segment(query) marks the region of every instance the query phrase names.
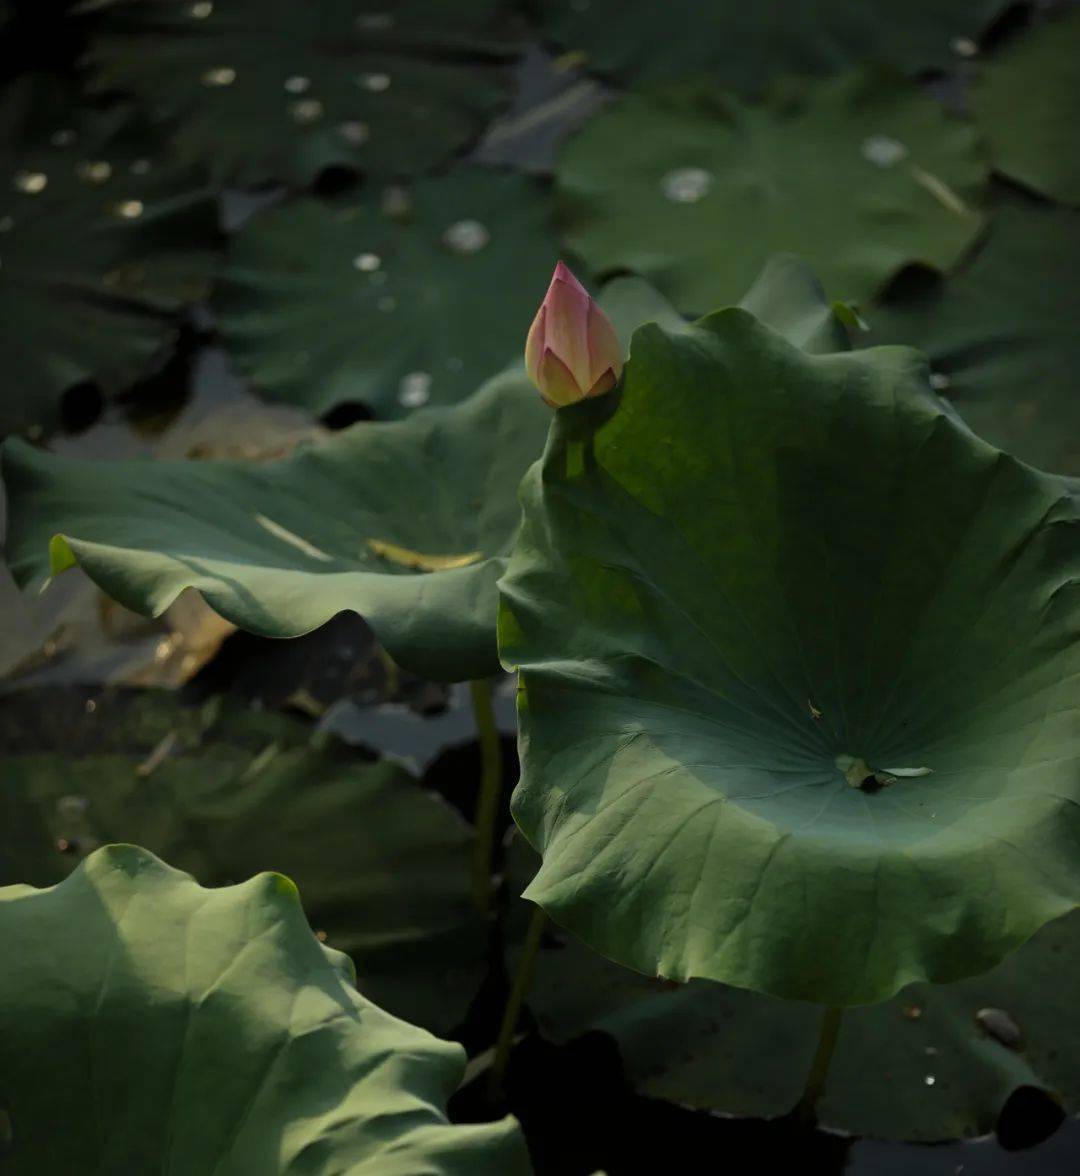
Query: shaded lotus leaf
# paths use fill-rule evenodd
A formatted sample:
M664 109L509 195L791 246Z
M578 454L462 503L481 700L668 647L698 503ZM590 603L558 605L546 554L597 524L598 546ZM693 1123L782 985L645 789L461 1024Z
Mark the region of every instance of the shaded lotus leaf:
M472 153L472 158L482 163L545 176L550 174L559 145L571 130L592 116L608 99L606 88L563 60L553 58L543 46L534 43L526 45L515 67L513 91L509 104L487 128Z
M755 94L778 72L830 72L869 60L885 62L914 74L956 63L956 39L974 40L1007 5L1001 0L927 0L917 3L894 0L867 5L854 0L822 0L750 5L724 0L705 5L692 0L675 0L664 7L663 36L658 36L658 10L647 5L625 5L616 0L544 0L536 5L546 33L567 50L584 52L587 66L636 86L677 79L702 70L728 88Z
M313 743L305 723L220 700L200 714L157 692L98 697L92 714L77 713L48 691L6 701L3 724L4 831L0 836L0 883L53 884L67 875L87 853L109 842L134 842L175 863L207 886L224 885L268 868L287 874L301 888L308 917L329 944L353 957L362 993L384 1008L435 1032L450 1033L459 1026L486 970L486 927L474 910L470 886L472 832L458 814L392 760L363 761L335 740Z
M152 151L151 142L125 113L77 113L45 84L29 80L6 87L0 101L0 315L5 325L5 390L0 410L0 434L35 426L48 429L57 423L62 395L78 384L93 383L107 395L120 392L163 361L185 308L206 292L218 236L216 200L198 176L163 164Z
M971 427L992 443L1035 465L1058 472L1080 475L1080 409L1075 390L1080 344L1075 324L1076 273L1080 263L1080 214L1002 194L985 241L950 279L904 296L891 297L866 312L873 331L865 338L873 343L899 342L916 346L930 357L937 383Z
M687 88L621 99L572 138L559 159L557 181L567 243L599 274L628 268L650 280L684 312L700 314L741 296L771 254L793 252L808 260L834 298L870 299L902 266L915 261L947 270L975 238L982 220L975 208L986 174L972 129L903 79L863 69L826 81L777 87L767 103L750 106L711 91Z
M1066 10L1056 18L1046 17L1033 28L1011 38L982 67L971 94L972 109L987 141L995 169L1033 191L1071 205L1080 204L1080 163L1075 146L1075 128L1080 119L1080 78L1075 64L1080 56L1080 12Z
M780 254L771 258L738 304L794 345L812 354L849 350L848 333L811 267L797 256ZM641 277L620 275L604 285L599 301L622 340L628 341L635 330L646 323L655 323L669 333L685 330L691 325L659 291Z
M697 977L835 1006L881 1001L917 979L951 980L989 969L1046 922L1076 907L1080 729L1074 683L1080 668L1080 539L1076 501L1065 482L1024 466L974 437L930 392L925 361L904 348L808 356L737 308L675 335L649 325L634 334L619 404L595 402L558 413L544 458L523 481L524 524L500 590L499 642L505 665L518 669L523 777L512 799L515 819L544 862L525 895L597 951L637 971L681 981Z
M489 40L485 32L498 5L494 0L468 0L454 6L452 21L445 6L428 0L410 0L390 6L338 0L313 5L281 0L219 0L198 4L187 0L115 0L106 3L88 54L96 87L133 93L153 116L176 121L171 148L180 158L205 163L220 181L243 185L275 180L303 184L328 167L343 166L384 177L413 173L446 160L475 135L499 103L503 90L494 65L511 58L514 52Z
M494 672L498 665L494 639L495 591L520 515L516 492L521 477L541 451L551 416L518 363L455 409L428 409L403 422L361 424L275 463L127 461L105 464L61 459L23 445L9 445L2 461L12 504L8 557L17 580L24 586L40 584L75 560L107 593L137 612L159 614L186 586L197 588L216 611L242 628L270 636L295 636L318 626L344 608L361 612L396 660L426 676L454 680ZM772 261L746 297L746 304L793 342L829 348L843 345L839 327L812 274L794 258ZM644 321L659 321L672 330L683 322L668 302L640 278L625 277L609 283L599 299L625 340Z
M453 680L484 675L497 669L494 590L521 515L515 492L521 477L542 447L550 415L519 368L495 378L461 407L428 409L403 422L362 423L277 461L257 464L231 461L116 461L107 464L61 459L13 439L4 450L3 468L10 499L8 561L20 585L39 584L76 562L110 596L137 612L159 615L187 586L199 590L214 610L243 629L273 638L301 635L349 608L363 616L396 662L426 677Z
M520 367L515 365L456 411L431 410L406 423L360 425L261 472L246 463L131 462L107 465L65 460L24 447L10 447L4 459L5 477L13 499L8 554L22 585L42 583L74 557L104 590L138 612L159 613L187 584L198 588L222 615L244 628L274 636L296 635L320 624L342 608L358 608L398 659L430 676L457 678L495 670L493 637L480 617L494 613L494 587L519 516L515 493L520 477L540 452L550 417ZM741 303L791 341L811 351L845 349L847 336L808 266L793 257L772 259ZM624 341L641 323L654 321L673 331L686 325L668 301L641 278L626 276L607 283L599 299ZM305 537L313 512L310 486L337 513L322 512L318 544ZM452 485L460 497L455 507L443 492L434 507L432 486ZM408 593L387 576L410 575ZM343 580L332 556L355 569ZM221 514L222 499L232 502L235 513ZM365 599L354 593L354 582L367 586ZM431 464L436 453L446 474ZM477 518L481 501L488 515Z
M253 218L233 241L229 262L215 294L214 306L228 350L262 395L322 413L344 402L360 402L380 418L404 416L425 403L454 404L517 356L557 256L547 199L534 180L475 167L418 183L409 190L410 214L406 219L383 210L374 198L336 206L312 199L292 203Z
M48 890L19 885L0 890L0 933L19 966L2 971L0 994L7 1015L0 1055L5 1076L4 1108L9 1137L4 1168L13 1173L42 1176L88 1170L141 1172L167 1170L181 1176L262 1172L431 1174L526 1173L525 1146L514 1121L463 1127L449 1125L444 1109L464 1070L464 1051L382 1011L355 991L347 957L322 947L308 929L294 883L280 874L262 874L238 886L209 891L141 848L113 845L95 852L67 879Z
M1022 1085L1048 1090L1073 1113L1080 1107L1080 1087L1074 1062L1080 1030L1073 994L1060 976L1072 973L1080 950L1080 916L1073 914L1052 922L991 972L949 985L913 984L888 1002L847 1010L818 1116L826 1127L877 1138L934 1141L989 1133L1009 1096ZM788 1114L799 1100L821 1028L821 1008L698 979L680 986L630 971L593 952L574 936L564 933L549 937L538 958L527 1002L541 1033L560 1044L592 1030L609 1034L618 1044L627 1079L639 1094L734 1115L771 1118ZM539 863L518 837L508 854L515 893L526 886ZM1019 1029L1019 1041L1009 1036L1009 1024ZM524 924L528 913L518 911L514 922Z

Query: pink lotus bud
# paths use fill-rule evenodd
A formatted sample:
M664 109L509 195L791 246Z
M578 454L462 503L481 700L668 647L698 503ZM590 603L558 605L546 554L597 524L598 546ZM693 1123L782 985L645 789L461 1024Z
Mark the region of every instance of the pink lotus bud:
M556 267L549 288L529 331L525 349L526 369L547 404L556 408L608 392L616 385L623 367L622 348L611 322L562 261Z

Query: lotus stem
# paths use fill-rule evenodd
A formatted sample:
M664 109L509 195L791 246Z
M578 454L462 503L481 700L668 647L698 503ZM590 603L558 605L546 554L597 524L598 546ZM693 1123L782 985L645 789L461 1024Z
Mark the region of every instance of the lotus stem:
M817 1123L816 1108L825 1087L829 1067L835 1050L840 1028L842 1008L827 1007L823 1014L817 1047L808 1074L803 1093L795 1110L795 1118L807 1127Z
M503 764L501 742L494 715L490 682L486 680L472 680L469 685L481 752L481 778L475 813L475 837L473 863L474 896L478 907L485 915L490 911L492 895L492 866L497 822L502 789Z
M523 947L500 1026L490 1077L492 1093L497 1093L502 1089L520 1013L531 985L537 957L547 919L542 907L534 906Z

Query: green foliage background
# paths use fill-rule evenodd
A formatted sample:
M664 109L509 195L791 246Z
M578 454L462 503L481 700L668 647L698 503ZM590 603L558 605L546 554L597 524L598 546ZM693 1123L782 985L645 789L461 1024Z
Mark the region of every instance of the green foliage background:
M918 1140L985 1133L1018 1087L1038 1087L1076 1110L1080 1017L1056 981L1078 954L1075 828L1046 798L1077 798L1076 411L1080 13L1070 4L939 3L617 4L610 0L311 0L0 0L0 430L7 509L0 629L4 831L0 836L0 931L24 964L2 967L0 1157L26 1173L171 1162L173 1171L525 1172L517 1126L451 1127L445 1113L464 1059L424 1030L464 1041L482 1080L527 923L524 889L552 915L523 1026L559 1044L596 1030L614 1043L634 1093L739 1115L782 1116L799 1096L821 1002L874 1005L850 1013L820 1117L830 1127ZM524 334L559 256L599 295L626 345L641 324L617 415L606 401L550 419L520 365ZM467 742L448 683L497 675L500 660L522 670L523 781L513 807L524 834L495 855L496 905L482 916L470 891L476 767L442 745ZM834 759L859 735L845 715L890 706L910 725L868 769L934 767L902 786L942 818L927 847L924 816L876 829L901 785L871 797L844 782ZM244 1120L221 1101L218 1141L183 1151L201 1076L278 1049L284 1073L253 1119L266 1155L223 1142ZM751 758L767 796L740 814L750 829L702 832L682 803L707 773ZM231 625L299 651L269 709L252 709L227 680ZM215 1043L213 996L229 962L197 929L219 909L224 944L258 940L263 967L239 953L235 1013ZM85 1031L61 1100L71 1111L65 1151L47 1140L55 1093L36 1061ZM837 649L872 640L895 679L793 657L831 627ZM799 772L823 777L835 796L818 840L796 836L810 815L783 785ZM323 998L352 1011L312 1039L288 1010ZM364 619L364 655L332 671L343 613ZM652 711L681 715L648 753L627 739ZM719 590L758 625L753 639L711 619ZM714 917L736 876L754 889L749 916ZM1004 1042L975 1013L1004 1010L1022 1035ZM725 743L714 732L743 706L765 708ZM736 371L723 422L701 406ZM350 1060L305 1085L319 1049ZM249 655L249 678L272 677L266 643ZM402 764L394 724L427 753ZM894 1058L895 1081L863 1080L878 1058ZM125 1064L139 1022L149 1025L137 1067ZM537 1172L551 1167L526 1116ZM434 698L455 735L422 716ZM800 485L770 484L773 457ZM686 320L738 304L701 329ZM774 738L778 712L799 737ZM232 380L204 378L209 356Z

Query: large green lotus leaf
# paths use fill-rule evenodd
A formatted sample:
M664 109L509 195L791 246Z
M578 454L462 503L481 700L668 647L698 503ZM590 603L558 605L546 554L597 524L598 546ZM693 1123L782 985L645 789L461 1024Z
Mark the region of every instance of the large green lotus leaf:
M76 560L105 591L136 611L159 613L187 586L198 587L215 610L243 628L275 636L299 635L348 607L361 612L396 659L428 676L452 679L485 674L497 668L494 633L495 589L520 514L515 491L523 474L542 449L550 416L518 364L455 409L429 409L404 422L359 425L281 462L261 466L232 462L74 462L19 445L8 446L2 463L13 506L7 557L20 584L38 584ZM745 298L745 304L796 344L829 349L845 345L828 304L805 264L784 257L771 262ZM658 321L673 330L683 322L667 301L640 278L623 277L608 284L600 299L625 340L642 321Z
M171 148L181 158L203 161L221 181L244 185L270 180L304 183L328 166L349 166L370 175L391 176L412 173L446 160L477 133L501 100L502 88L493 66L513 54L484 39L497 0L465 0L449 8L432 0L404 0L393 5L327 0L316 5L284 0L219 0L207 4L185 0L116 0L105 4L98 35L91 42L89 58L98 88L131 92L155 116L176 121Z
M3 829L0 833L0 883L53 884L67 875L84 854L110 841L138 843L209 885L223 885L268 868L286 874L300 886L309 919L332 946L349 954L358 968L361 992L391 1012L439 1033L450 1033L461 1023L486 968L486 932L473 904L470 883L472 831L448 805L418 785L407 770L392 761L365 762L339 744L312 745L306 725L281 716L226 704L203 722L168 695L150 692L130 698L105 696L78 722L46 694L7 702L10 719L2 725Z
M678 335L648 325L633 336L621 403L595 401L558 414L543 461L522 482L525 522L500 591L499 641L505 665L519 668L522 778L513 798L514 817L544 861L526 895L602 954L639 971L678 980L703 977L784 996L843 1006L885 999L916 979L949 980L987 970L1049 920L1076 907L1080 731L1076 694L1080 539L1077 504L1063 481L1029 469L977 439L932 395L924 360L903 348L809 357L737 308Z
M1033 29L1013 38L988 60L972 90L971 101L975 115L988 142L994 167L1006 176L1046 196L1073 205L1080 204L1080 162L1075 146L1075 128L1080 119L1080 78L1075 64L1080 56L1080 12L1066 10L1058 19L1045 18Z
M122 391L163 357L178 328L180 312L205 293L218 234L216 200L197 178L165 165L151 153L148 139L123 116L75 113L42 83L27 82L9 86L0 96L0 313L5 329L5 390L0 402L0 434L35 425L49 429L56 423L61 395L75 385L92 380L107 394Z
M974 130L906 81L870 71L857 71L823 82L793 85L775 91L769 103L752 106L697 88L623 98L572 138L559 159L557 180L567 242L598 273L630 268L650 280L687 313L701 314L741 296L771 254L791 251L807 259L835 298L868 300L905 264L919 262L945 269L952 265L977 235L982 219L974 207L987 172L977 151Z
M931 1141L988 1133L1009 1096L1023 1084L1051 1091L1073 1112L1080 1106L1080 1087L1075 1062L1080 1030L1073 990L1061 977L1074 974L1080 950L1080 916L1074 913L1045 926L1026 944L987 974L947 985L913 984L888 1002L847 1010L818 1115L824 1125L863 1136ZM628 1081L640 1094L737 1115L775 1118L789 1113L800 1098L820 1030L822 1009L699 979L680 986L645 976L608 961L569 934L549 939L538 958L527 1002L543 1035L560 1043L592 1030L607 1033L617 1041ZM535 872L535 855L515 844L508 854L518 892ZM1019 1042L1007 1035L1013 1026L1021 1032Z
M278 461L261 464L227 461L78 461L56 457L14 439L4 448L3 471L11 502L7 556L20 585L40 584L76 561L106 593L133 610L158 616L187 586L197 588L215 611L240 627L265 636L288 637L310 631L346 608L362 614L395 661L424 676L452 681L496 671L495 588L521 514L515 491L523 473L541 450L550 415L519 368L494 379L461 407L428 409L403 422L361 423Z
M384 1176L527 1173L524 1143L513 1120L467 1127L450 1126L443 1111L464 1070L464 1051L382 1011L353 990L347 957L321 947L307 926L294 884L282 875L262 874L241 885L210 891L142 849L114 845L97 852L66 880L46 891L19 885L0 890L0 932L12 962L0 975L0 996L6 1016L0 1054L4 1075L4 1107L11 1134L4 1170L27 1176L59 1176L78 1171L125 1172L169 1171L177 1176L253 1176L257 1173L369 1173Z
M629 5L616 0L535 0L547 35L569 50L585 52L588 66L617 76L633 87L683 77L703 70L727 88L756 93L779 71L829 72L868 60L887 62L912 73L955 63L955 40L973 40L1006 5L1000 0L887 0L868 5L855 0L791 0L782 3L746 4L731 0L702 4L695 0L675 0L659 12L653 5Z
M872 328L868 341L910 343L928 354L945 393L973 429L989 441L1044 469L1080 475L1080 402L1076 394L1076 374L1080 361L1080 341L1075 322L1076 273L1080 267L1080 215L1017 197L1001 197L985 242L949 280L906 296L897 295L866 311Z
M411 213L406 219L385 211L371 198L337 206L314 200L291 203L253 219L235 240L214 300L225 342L240 367L263 395L322 413L342 402L363 402L379 417L402 417L423 403L455 403L518 354L557 255L548 201L534 180L474 167L418 183L409 192Z

